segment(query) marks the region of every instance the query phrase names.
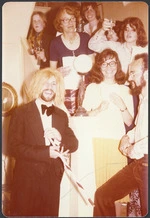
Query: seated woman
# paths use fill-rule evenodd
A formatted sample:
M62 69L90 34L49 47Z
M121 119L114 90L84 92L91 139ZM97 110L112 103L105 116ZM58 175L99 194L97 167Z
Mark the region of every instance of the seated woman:
M90 37L87 33L79 32L81 33L76 32L76 21L78 18L79 12L75 9L77 8L69 5L65 5L58 10L54 23L54 25L57 31L62 33L62 34L58 36L51 41L50 50L50 67L54 69L57 69L63 74L65 86L66 95L65 93L65 104L70 114L70 115L74 115L78 105L77 99L78 93L79 84L81 79L81 77L78 73L74 67L74 63L75 57L84 54L88 55L93 59L94 56L92 51L88 48L88 42Z
M31 17L30 29L29 34L27 38L29 45L29 50L30 54L34 54L37 59L37 64L40 65L40 69L47 67L49 67L49 58L50 60L49 53L50 43L51 39L50 35L46 34L45 32L46 22L47 24L46 16L43 12L39 11L34 11Z
M116 52L110 49L105 49L104 51L96 55L95 59L95 63L92 70L91 75L91 83L87 86L82 106L87 110L89 116L95 116L95 126L93 127L95 130L95 135L93 139L95 166L96 182L97 188L105 182L120 169L127 164L127 158L122 155L118 150L119 142L121 138L126 132L125 125L129 126L132 124L133 120L134 111L133 106L133 99L130 93L130 89L124 84L126 79L125 75L122 71L120 62L118 56Z

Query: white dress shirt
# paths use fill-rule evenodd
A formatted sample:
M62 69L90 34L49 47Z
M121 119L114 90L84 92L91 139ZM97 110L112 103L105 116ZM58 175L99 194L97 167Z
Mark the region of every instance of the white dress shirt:
M42 114L42 112L41 105L44 104L38 97L35 102L40 113L41 118L43 126L44 131L49 128L52 128L52 116L51 115L49 116L46 115L46 113ZM50 145L50 141L46 138L45 139L45 145L48 145L46 146ZM43 136L44 138L44 135Z
M148 154L148 96L144 97L141 94L140 96L140 100L139 104L138 113L136 118L135 123L136 126L130 131L129 131L127 135L128 135L130 139L130 143L135 143L133 147L133 149L130 155L130 158L135 159L139 159L143 157L145 155L143 154Z

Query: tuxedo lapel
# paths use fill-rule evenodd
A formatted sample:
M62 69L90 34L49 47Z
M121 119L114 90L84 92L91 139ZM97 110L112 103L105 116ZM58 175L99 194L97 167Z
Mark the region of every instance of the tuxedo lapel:
M61 122L60 121L57 114L56 110L56 106L54 109L54 111L52 115L52 127L56 128L58 128L56 127L61 125L57 123Z
M59 109L56 107L54 107L54 112L52 114L52 127L56 128L62 135L62 130L64 125L61 124L64 123L64 117L63 113L60 113L60 109Z
M31 129L36 142L36 143L40 145L40 144L43 145L45 144L44 135L43 127L41 119L40 114L36 105L35 100L33 103L32 101L30 105L29 103L28 113L29 125Z

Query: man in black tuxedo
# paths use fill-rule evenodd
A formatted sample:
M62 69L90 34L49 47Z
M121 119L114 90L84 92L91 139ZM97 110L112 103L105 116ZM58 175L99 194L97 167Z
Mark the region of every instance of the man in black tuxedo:
M8 138L11 155L15 158L15 163L12 188L11 192L10 211L10 216L58 216L59 212L60 185L64 170L63 164L60 158L60 154L63 158L67 158L68 154L77 150L78 146L78 141L73 131L69 126L68 121L68 116L63 110L56 106L62 102L63 102L63 80L58 72L53 72L48 68L37 71L33 76L30 84L29 91L30 102L15 109L11 117Z

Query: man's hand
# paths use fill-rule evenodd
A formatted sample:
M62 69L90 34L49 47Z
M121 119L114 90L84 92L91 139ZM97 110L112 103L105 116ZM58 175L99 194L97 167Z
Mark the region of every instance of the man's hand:
M59 157L60 155L59 150L59 146L50 146L49 148L49 152L50 158L54 158L55 159Z
M69 150L66 150L64 153L64 147L62 147L60 151L60 156L59 156L62 160L63 162L67 162L68 164L69 160Z
M46 138L51 142L52 139L59 142L59 145L62 139L61 135L57 129L55 128L47 128L46 130L45 128L44 135L45 139Z
M129 136L128 135L124 135L121 139L120 141L119 148L119 149L123 155L128 156L128 148L131 146L132 147L131 143L129 141Z
M69 154L68 156L69 150L66 150L64 153L64 147L60 148L62 149L60 150L59 146L57 146L53 145L52 147L51 145L49 151L50 157L55 159L59 157L63 162L67 162L69 158Z
M37 51L35 52L36 54L37 59L40 60L46 61L46 59L44 49L40 50L42 51Z

